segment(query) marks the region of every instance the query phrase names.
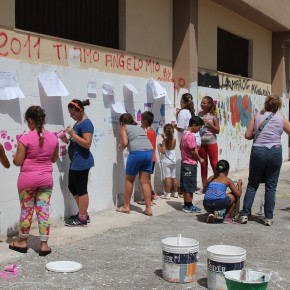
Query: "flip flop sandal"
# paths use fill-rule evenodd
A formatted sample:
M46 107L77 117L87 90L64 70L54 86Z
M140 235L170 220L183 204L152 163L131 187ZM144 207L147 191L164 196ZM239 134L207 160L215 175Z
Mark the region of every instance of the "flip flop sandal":
M123 210L125 209L122 207L118 208L116 208L116 211L121 213L130 214L130 211Z
M150 214L145 211L143 211L143 214L149 216L153 216L152 212L151 214Z
M22 253L27 253L28 248L27 247L23 248L25 247L21 247L15 246L15 242L13 242L12 245L9 245L9 249Z
M39 250L39 256L45 256L51 253L52 252L51 247L49 250L45 251Z

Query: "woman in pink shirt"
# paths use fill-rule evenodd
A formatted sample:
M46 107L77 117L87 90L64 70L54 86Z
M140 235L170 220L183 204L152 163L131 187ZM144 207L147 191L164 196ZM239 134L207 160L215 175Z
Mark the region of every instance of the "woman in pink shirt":
M51 248L49 248L47 243L50 229L49 208L53 185L52 173L53 169L52 164L58 160L58 144L57 137L52 133L44 129L45 117L45 112L40 106L30 106L25 113L25 121L27 122L30 132L21 136L19 140L17 150L13 162L17 166L21 166L20 173L18 179L18 189L21 208L19 231L19 240L8 245L10 249L23 253L27 253L27 241L32 221L33 214L35 210L38 221L39 233L41 238L41 242L39 256L45 256L51 252Z

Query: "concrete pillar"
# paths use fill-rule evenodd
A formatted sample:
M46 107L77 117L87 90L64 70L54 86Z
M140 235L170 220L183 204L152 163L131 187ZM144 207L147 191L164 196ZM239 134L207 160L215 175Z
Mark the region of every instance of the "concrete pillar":
M197 40L198 32L198 0L173 0L173 78L177 87L182 87L190 89L193 85L197 87L198 73L198 57L197 52L198 44Z
M11 28L15 28L15 0L8 0L10 1L4 0L0 0L0 26L8 27Z
M289 87L289 50L290 36L290 32L274 32L272 36L272 94L276 94L282 97L282 94L286 94L288 96L287 92Z

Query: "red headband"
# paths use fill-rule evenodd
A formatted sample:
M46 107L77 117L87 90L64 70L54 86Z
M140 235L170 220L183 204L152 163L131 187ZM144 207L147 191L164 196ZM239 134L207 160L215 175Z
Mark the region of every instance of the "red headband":
M79 105L75 102L71 101L70 103L74 105L75 107L81 111L83 111Z

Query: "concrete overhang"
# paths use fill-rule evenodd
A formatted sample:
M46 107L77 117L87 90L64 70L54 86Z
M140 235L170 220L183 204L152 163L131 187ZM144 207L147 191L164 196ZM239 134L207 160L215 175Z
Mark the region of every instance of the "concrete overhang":
M243 17L248 19L261 26L273 32L284 32L290 30L290 0L211 0L214 2L232 11L237 13Z

